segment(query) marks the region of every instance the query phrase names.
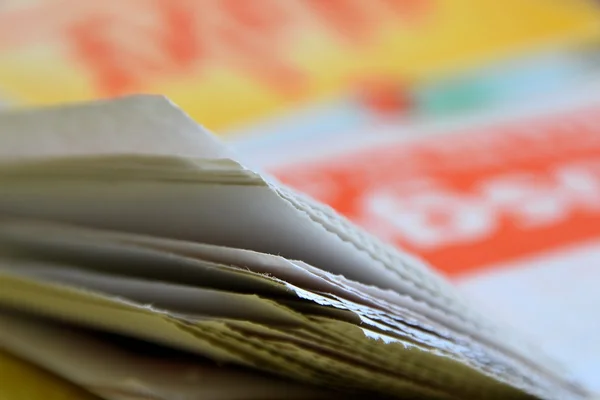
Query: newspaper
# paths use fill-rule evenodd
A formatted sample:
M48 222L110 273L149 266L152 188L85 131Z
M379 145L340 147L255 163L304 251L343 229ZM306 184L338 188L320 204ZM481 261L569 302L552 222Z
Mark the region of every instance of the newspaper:
M323 398L366 397L442 399L585 399L591 397L562 368L512 331L475 310L453 287L417 258L382 243L325 206L299 194L245 164L165 98L152 96L137 96L122 99L8 114L0 117L0 345L0 367L23 371L19 359L31 363L31 372L19 374L19 383L4 398L19 398L19 390L38 385L39 368L55 375L54 386L64 384L70 398L85 398L73 386L104 399L190 399Z

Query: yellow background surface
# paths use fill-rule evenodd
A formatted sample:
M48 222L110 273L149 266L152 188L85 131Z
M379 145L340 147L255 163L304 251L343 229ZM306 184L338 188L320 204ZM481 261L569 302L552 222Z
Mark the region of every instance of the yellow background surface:
M98 400L96 397L68 382L5 352L0 349L0 399L5 400Z
M300 90L292 96L280 93L224 60L207 68L186 68L182 70L153 70L152 78L142 82L142 86L131 91L165 94L210 129L217 130L238 126L298 105L339 95L358 81L378 76L409 81L425 79L469 65L544 46L560 46L598 37L600 28L598 11L592 3L574 0L430 0L427 13L419 23L408 25L382 19L374 39L363 46L344 45L324 29L312 29L310 23L302 33L285 40L279 54L306 77ZM104 96L94 86L88 69L70 57L68 37L64 34L74 22L84 22L93 12L85 8L67 5L80 3L51 0L13 1L0 8L0 100L9 105L34 105L85 100ZM149 3L142 0L125 0L121 2L107 1L110 12L125 21L129 18L139 21L147 17L145 11ZM153 52L151 34L129 35L126 25L110 33L115 41L127 42L130 50ZM54 4L64 10L60 17L42 9ZM152 28L153 21L149 17L144 26ZM154 57L160 61L160 54Z

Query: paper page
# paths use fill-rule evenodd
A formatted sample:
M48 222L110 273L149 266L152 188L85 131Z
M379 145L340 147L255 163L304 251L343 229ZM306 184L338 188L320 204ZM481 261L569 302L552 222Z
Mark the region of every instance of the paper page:
M86 291L55 285L44 284L28 279L4 273L0 273L0 303L8 307L38 313L59 319L64 319L84 325L160 343L179 349L202 354L208 356L217 361L242 362L239 357L222 348L213 345L180 328L176 322L168 317L166 313L154 309L150 306L143 307L117 298L111 298Z
M177 155L210 158L232 158L230 152L205 130L199 126L181 110L164 97L143 95L130 97L109 101L97 101L92 103L57 106L43 110L29 110L13 112L3 112L0 116L0 158L8 159L50 156L107 154L134 154Z
M136 347L129 346L130 342L80 329L70 326L0 311L0 324L4 327L0 332L0 348L4 348L106 399L113 400L122 400L145 396L163 400L175 399L190 400L212 399L225 400L295 398L310 399L338 397L346 398L344 394L332 392L282 380L239 368L220 366L203 359L147 344Z
M12 218L0 220L0 250L16 258L75 265L87 270L132 277L141 277L166 283L171 283L225 290L240 293L248 293L294 299L296 295L283 284L264 277L254 272L259 272L244 263L237 265L224 257L221 262L218 257L210 260L198 258L179 250L197 244L155 237L131 234L114 231L93 230L76 226Z
M20 276L30 277L43 282L47 281L93 291L129 301L148 305L177 314L204 316L252 320L268 324L286 324L299 325L303 324L303 319L283 307L279 307L273 302L261 298L255 295L231 293L230 292L136 278L131 278L88 271L79 268L39 262L6 258L0 256L0 273L5 272Z

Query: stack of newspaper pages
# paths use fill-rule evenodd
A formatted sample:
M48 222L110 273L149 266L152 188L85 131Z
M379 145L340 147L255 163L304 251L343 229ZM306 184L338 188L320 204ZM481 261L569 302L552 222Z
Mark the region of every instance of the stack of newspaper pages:
M113 100L0 115L0 399L65 399L154 400L335 398L464 399L586 399L590 396L568 377L567 373L515 333L481 315L423 262L375 239L328 208L285 187L268 176L240 163L239 159L169 101L157 96L137 96Z

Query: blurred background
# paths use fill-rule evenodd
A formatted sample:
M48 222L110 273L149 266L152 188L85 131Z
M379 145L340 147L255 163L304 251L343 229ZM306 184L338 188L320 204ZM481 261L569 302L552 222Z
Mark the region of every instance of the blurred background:
M14 108L144 93L165 94L198 121L230 143L248 163L321 200L380 237L422 257L455 282L459 288L493 318L504 320L534 339L545 351L562 361L579 380L600 392L600 175L600 2L577 0L125 0L0 0L0 107Z

